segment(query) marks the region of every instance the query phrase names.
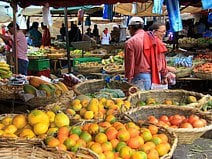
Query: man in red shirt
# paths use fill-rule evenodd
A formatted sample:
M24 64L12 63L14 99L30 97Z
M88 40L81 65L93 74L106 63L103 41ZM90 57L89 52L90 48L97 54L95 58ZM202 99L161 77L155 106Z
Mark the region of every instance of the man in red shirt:
M125 76L128 80L128 82L130 82L134 84L140 88L142 90L147 90L151 89L152 82L153 83L158 84L163 83L161 80L161 74L162 72L164 77L167 72L166 67L166 63L164 63L164 66L160 66L161 62L161 55L160 53L167 51L165 50L161 50L161 46L158 46L158 42L154 37L152 38L148 33L143 30L143 24L144 22L142 18L138 17L132 17L129 22L129 24L128 28L130 33L132 37L128 40L126 41L125 46Z

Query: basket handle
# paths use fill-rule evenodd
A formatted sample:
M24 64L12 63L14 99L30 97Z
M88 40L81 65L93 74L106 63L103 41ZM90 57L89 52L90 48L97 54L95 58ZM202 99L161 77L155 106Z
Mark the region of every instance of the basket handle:
M139 89L135 86L131 86L133 87L130 87L128 91L129 95L131 95L139 91Z

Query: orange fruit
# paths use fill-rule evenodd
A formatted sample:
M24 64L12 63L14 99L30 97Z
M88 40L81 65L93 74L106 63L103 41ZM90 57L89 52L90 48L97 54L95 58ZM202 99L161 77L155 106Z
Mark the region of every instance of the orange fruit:
M129 122L125 124L125 126L127 129L132 127L135 128L139 128L136 124L132 122Z
M58 135L63 135L68 137L69 133L69 128L66 126L62 126L64 127L60 127L58 131Z
M137 151L133 152L130 158L131 159L147 159L147 154L145 152L141 151Z
M101 154L98 154L99 159L106 159L105 155L103 153L99 153Z
M110 123L112 124L113 123L116 121L116 117L115 116L111 114L112 115L107 115L105 120Z
M126 129L122 129L120 130L119 130L117 134L117 138L121 141L128 141L130 138L130 134Z
M84 125L83 124L82 130L84 131L88 131L91 124L92 123L88 123Z
M152 135L150 131L144 131L141 135L146 143L146 141L150 141L152 139Z
M87 110L86 109L86 108L82 108L79 113L82 118Z
M119 152L122 147L127 146L127 144L125 142L121 141L117 144L117 145L115 149L117 149L115 150Z
M99 125L100 126L105 129L108 129L106 128L111 127L111 124L108 122L103 122L99 123Z
M98 133L99 129L99 128L98 124L94 123L90 124L88 131L90 134L94 134Z
M112 151L113 148L112 143L107 141L108 142L105 142L101 145L102 147L103 152L110 151Z
M118 133L118 131L113 127L109 127L111 128L106 129L105 133L107 136L108 140L112 140L115 139Z
M141 146L140 150L141 150L148 154L149 153L151 149L155 148L155 144L152 142L146 142L145 144Z
M162 143L160 144L158 144L155 148L157 151L160 157L163 156L168 153L169 150L167 146Z
M96 142L92 141L89 141L86 145L87 148L89 148Z
M133 149L137 149L141 147L144 143L144 141L142 137L138 136L137 137L131 138L127 141L127 145L131 148Z
M113 100L111 100L107 99L105 105L106 108L110 108L111 106L115 104Z
M114 159L115 155L114 156L114 152L110 151L107 151L103 153L105 155L105 159Z
M150 131L152 135L159 133L158 132L158 127L154 125L149 125L148 128Z
M75 126L71 127L71 131L70 129L71 134L77 134L79 136L80 135L82 131L80 127L81 126Z
M60 143L64 143L64 142L68 137L62 134L59 134L57 137L60 142Z
M119 152L119 156L124 159L130 159L130 158L132 154L132 149L131 148L127 146L123 146L120 150Z
M137 128L133 127L128 128L127 130L130 134L131 139L132 138L138 136L139 136L140 132Z
M98 133L95 137L95 141L101 144L107 141L107 136L103 133Z
M112 145L113 148L117 148L116 147L119 142L119 140L118 139L114 139L110 141Z
M156 145L160 144L161 142L162 144L162 139L160 137L156 136L154 136L151 141Z
M94 116L94 112L92 111L86 111L84 114L84 119L88 119L87 120L93 119Z
M159 152L158 154L157 150L153 149L151 149L147 155L147 158L150 159L159 159L160 157L159 156Z
M82 140L84 139L80 139L78 140L77 140L75 145L78 145L80 147L86 147L86 141Z
M65 145L61 143L57 146L58 150L61 150L66 151L67 149Z
M60 144L59 140L54 137L51 137L48 141L48 143L47 143L49 147L55 147L59 145Z
M81 102L82 107L87 107L87 106L89 102L89 100L85 99L84 98Z
M101 144L94 142L96 143L93 143L90 147L90 149L98 154L102 153L103 152L102 149Z
M76 141L80 138L79 137L77 134L70 134L69 138L70 138Z
M162 143L168 142L168 138L166 134L159 134L157 135L160 139L161 137Z
M64 145L66 146L67 150L71 150L71 149L76 143L76 141L72 139L68 138L64 141Z
M88 132L84 131L80 134L80 138L84 140L86 142L88 142L92 140L92 137Z

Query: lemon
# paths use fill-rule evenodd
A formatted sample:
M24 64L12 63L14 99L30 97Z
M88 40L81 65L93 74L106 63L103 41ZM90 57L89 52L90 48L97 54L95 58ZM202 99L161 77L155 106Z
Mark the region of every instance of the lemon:
M25 116L26 115L20 114L18 115L17 115L13 118L12 122L13 126L14 124L17 129L21 129L27 125L27 120Z
M56 114L54 122L56 126L60 128L61 127L65 126L69 126L70 122L69 117L65 114L63 112L59 112L61 113Z
M49 123L49 119L48 115L44 112L40 110L32 110L28 116L28 120L30 124L30 125L34 125L41 122L44 123Z
M46 123L40 122L42 123L38 123L33 126L33 130L36 135L40 135L46 133L48 130L48 124Z
M49 118L50 123L51 122L54 122L55 114L53 111L47 111L46 113Z

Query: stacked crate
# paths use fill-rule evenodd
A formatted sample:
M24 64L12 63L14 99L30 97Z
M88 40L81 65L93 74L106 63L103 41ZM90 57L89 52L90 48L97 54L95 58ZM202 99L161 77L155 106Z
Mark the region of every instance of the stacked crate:
M50 60L48 59L32 59L34 60L29 60L28 71L28 75L32 75L39 76L44 75L42 76L50 77Z

